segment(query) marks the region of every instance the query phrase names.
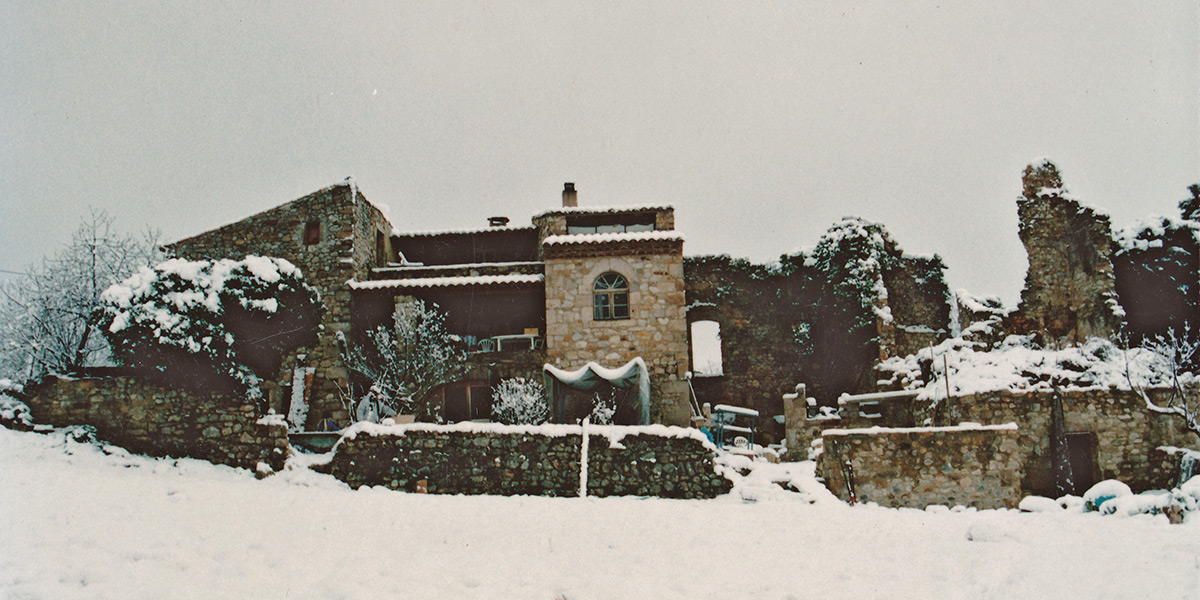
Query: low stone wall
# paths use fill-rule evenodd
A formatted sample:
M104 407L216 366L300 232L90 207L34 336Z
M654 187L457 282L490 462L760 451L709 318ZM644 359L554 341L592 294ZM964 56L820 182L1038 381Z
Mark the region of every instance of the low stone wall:
M422 424L382 426L361 423L349 429L337 445L330 463L320 468L355 488L366 485L416 492L419 480L425 480L429 493L456 494L533 495L573 497L579 492L582 427L573 425L513 426L490 424L462 423L445 426ZM715 449L699 431L658 425L639 427L591 427L588 438L588 496L640 495L679 498L711 498L731 490L731 481L716 473L713 460Z
M1138 491L1171 487L1177 470L1177 460L1157 448L1164 446L1196 447L1196 438L1181 428L1178 417L1152 412L1135 392L1109 389L1089 389L1061 391L1066 432L1090 432L1096 436L1095 459L1096 473L1090 474L1093 480L1119 479ZM997 423L1016 422L1020 428L1019 441L1028 454L1022 485L1026 493L1054 496L1054 477L1051 465L1051 421L1054 393L1047 391L1026 392L996 391L940 400L935 408L925 407L916 414L917 422L930 422L934 425L949 425L962 422ZM1151 391L1155 394L1164 393L1160 389Z
M41 382L26 388L28 406L35 423L56 426L90 425L95 428L98 437L136 453L158 456L190 457L233 466L254 469L260 461L276 469L282 468L288 452L287 428L282 419L261 419L257 408L245 398L224 394L165 388L131 377L115 377L72 379L48 377Z
M823 432L824 450L818 461L818 472L825 480L827 487L844 501L849 501L851 488L858 502L874 502L887 507L923 507L934 504L971 506L981 508L1015 508L1022 497L1021 475L1027 452L1020 446L1020 434L1014 425L984 426L964 425L957 427L845 429L830 429Z

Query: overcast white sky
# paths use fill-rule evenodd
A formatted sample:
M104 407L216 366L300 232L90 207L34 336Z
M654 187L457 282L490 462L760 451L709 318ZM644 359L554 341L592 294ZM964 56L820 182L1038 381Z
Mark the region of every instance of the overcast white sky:
M393 223L404 230L484 226L490 215L507 215L518 223L559 202L562 181L576 181L582 205L673 203L687 254L726 253L763 262L814 243L829 225L846 214L883 222L908 252L943 255L952 286L1017 299L1026 265L1014 208L1024 165L1042 155L1056 160L1075 196L1111 214L1118 228L1147 215L1172 213L1190 183L1200 182L1200 15L1195 0L1129 2L969 1L572 3L528 2L518 5L386 2L70 2L6 0L0 8L0 269L19 270L63 242L90 206L107 210L131 231L149 223L172 241L238 219L353 175L370 201L388 206Z

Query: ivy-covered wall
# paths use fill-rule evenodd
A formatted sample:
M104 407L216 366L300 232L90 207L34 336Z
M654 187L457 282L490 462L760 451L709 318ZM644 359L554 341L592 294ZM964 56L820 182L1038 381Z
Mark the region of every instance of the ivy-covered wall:
M939 256L921 257L904 254L881 225L849 217L831 227L812 252L785 256L776 265L758 265L724 255L687 257L684 262L689 322L712 320L720 324L723 376L697 378L693 381L699 401L752 407L767 417L784 413L781 396L802 381L821 405L833 405L840 394L875 391L872 367L880 358L907 355L950 335L950 298L943 274L945 267Z

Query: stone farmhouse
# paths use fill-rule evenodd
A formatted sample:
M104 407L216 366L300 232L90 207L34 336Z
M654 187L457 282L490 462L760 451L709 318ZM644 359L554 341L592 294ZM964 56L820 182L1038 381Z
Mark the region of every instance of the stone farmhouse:
M348 425L351 419L342 399L353 381L340 356L338 333L352 339L381 324L389 324L397 305L418 300L436 305L445 314L447 328L468 346L470 370L466 378L433 391L431 404L446 423L490 418L491 387L511 376L546 377L554 400L554 420L572 422L590 409L590 395L571 389L580 380L610 379L614 387L624 390L631 410L617 411L618 423L687 425L695 412L687 381L689 350L685 310L682 235L674 229L673 209L668 206L593 208L579 206L573 183L564 185L562 206L537 214L529 225L514 226L504 217L492 217L486 227L465 231L399 232L349 179L242 220L169 245L168 250L185 259L239 258L250 253L288 259L302 270L308 283L319 290L324 307L323 326L315 345L298 349L285 358L277 380L263 385L271 408L284 415L294 394L302 395L310 408L305 429Z

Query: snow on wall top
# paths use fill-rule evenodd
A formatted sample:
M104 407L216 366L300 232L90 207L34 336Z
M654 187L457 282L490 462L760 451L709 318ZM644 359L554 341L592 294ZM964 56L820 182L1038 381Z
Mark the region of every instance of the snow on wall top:
M673 210L672 205L647 205L643 206L635 205L613 205L615 206L587 207L561 207L546 210L534 216L535 219L546 216L554 215L577 214L610 214L636 212L658 211Z
M954 426L924 427L877 427L848 429L832 428L823 430L822 435L834 436L857 435L872 435L896 433L934 433L976 431L1018 431L1018 426L1014 423L995 425L986 425L970 422L965 422Z
M646 232L606 233L587 234L555 235L546 237L542 244L546 245L583 244L635 241L683 241L683 235L676 231L650 231Z
M489 423L463 422L447 425L423 423L384 425L367 422L359 422L346 429L342 439L353 439L360 434L375 436L402 436L409 432L454 433L515 435L538 435L550 437L582 436L583 426L570 424L512 425ZM705 448L714 451L718 450L703 433L696 429L657 424L636 426L608 426L588 425L588 434L605 436L611 447L618 447L626 436L646 435L683 439L691 439L701 442Z
M504 227L488 227L434 230L412 231L402 231L397 228L393 228L392 235L399 237L429 237L442 235L471 234L497 232L531 231L535 229L533 226L510 227L506 226Z
M355 280L347 281L350 288L356 290L370 290L404 288L419 288L511 284L521 284L540 283L544 280L544 276L540 274L533 275L505 275L463 276L399 279L359 282Z

